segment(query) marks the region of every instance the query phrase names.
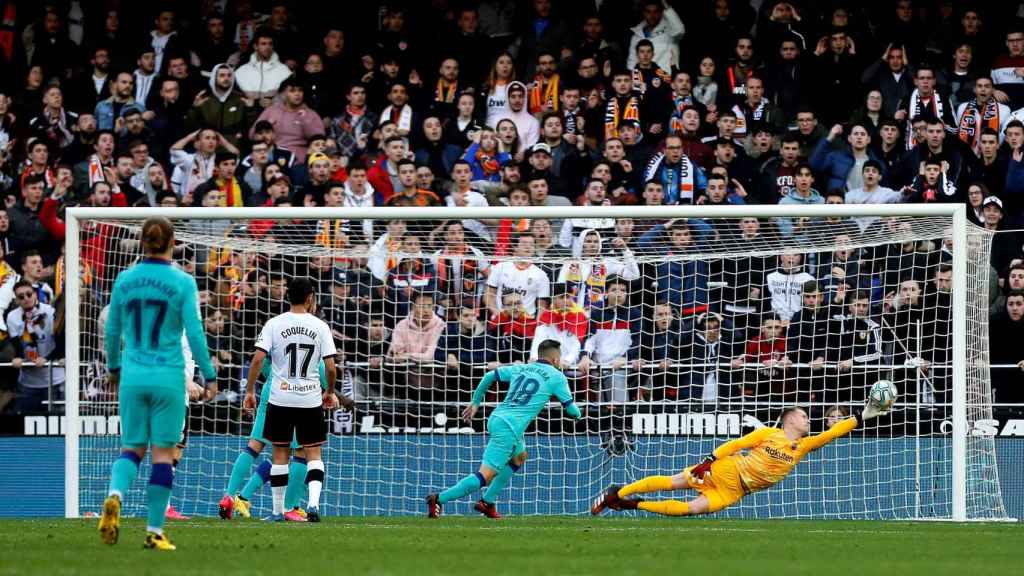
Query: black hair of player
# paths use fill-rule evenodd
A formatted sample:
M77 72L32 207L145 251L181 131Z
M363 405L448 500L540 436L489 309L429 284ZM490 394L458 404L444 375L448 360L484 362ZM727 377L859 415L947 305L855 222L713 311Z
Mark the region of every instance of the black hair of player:
M299 277L291 280L288 286L288 300L291 305L301 305L305 304L310 295L314 293L313 285L308 278L303 278Z
M561 346L560 341L549 339L541 342L538 348L538 358L544 359L556 354L560 356L561 352Z

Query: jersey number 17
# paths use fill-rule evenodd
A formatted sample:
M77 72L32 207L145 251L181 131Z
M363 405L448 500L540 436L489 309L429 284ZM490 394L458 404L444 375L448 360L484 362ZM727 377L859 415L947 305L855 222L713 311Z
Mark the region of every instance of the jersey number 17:
M288 357L289 368L288 373L290 378L302 377L304 378L308 376L308 372L315 348L315 345L291 343L285 347L285 351ZM301 372L297 372L298 358L298 351L303 352Z

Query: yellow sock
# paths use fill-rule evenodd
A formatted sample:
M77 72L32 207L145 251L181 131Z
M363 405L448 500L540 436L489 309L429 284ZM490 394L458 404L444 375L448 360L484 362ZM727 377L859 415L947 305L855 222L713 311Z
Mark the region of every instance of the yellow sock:
M670 476L649 476L625 486L619 490L618 495L622 499L634 494L646 493L672 489L672 481Z
M684 516L689 514L688 503L675 500L664 500L660 501L643 501L638 504L638 509L659 514L671 516Z

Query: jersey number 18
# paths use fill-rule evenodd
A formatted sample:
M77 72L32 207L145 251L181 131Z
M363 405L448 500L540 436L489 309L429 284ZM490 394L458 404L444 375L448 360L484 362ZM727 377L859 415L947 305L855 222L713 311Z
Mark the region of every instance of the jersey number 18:
M533 396L538 390L540 385L538 381L525 375L520 375L513 383L505 399L504 403L509 406L523 406L529 403Z

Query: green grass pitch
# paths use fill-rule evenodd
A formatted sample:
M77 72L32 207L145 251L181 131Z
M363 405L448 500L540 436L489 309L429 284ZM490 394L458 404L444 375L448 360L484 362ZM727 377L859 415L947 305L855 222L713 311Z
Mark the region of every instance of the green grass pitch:
M543 576L550 574L739 575L847 574L854 576L881 574L898 576L951 574L972 576L1020 574L1024 559L1024 527L1017 524L969 524L845 521L764 521L697 519L573 518L553 517L511 518L493 521L482 518L448 516L434 522L425 518L327 518L323 523L270 525L255 521L225 521L205 519L169 524L169 534L180 549L163 553L142 549L143 521L131 518L122 524L120 543L112 547L99 543L95 520L0 520L0 574L276 574L387 574L406 575L449 574Z

